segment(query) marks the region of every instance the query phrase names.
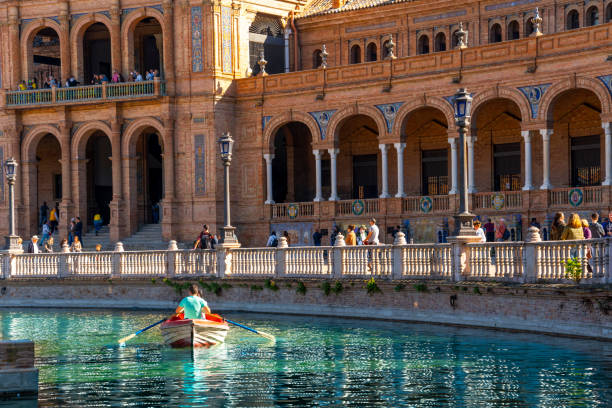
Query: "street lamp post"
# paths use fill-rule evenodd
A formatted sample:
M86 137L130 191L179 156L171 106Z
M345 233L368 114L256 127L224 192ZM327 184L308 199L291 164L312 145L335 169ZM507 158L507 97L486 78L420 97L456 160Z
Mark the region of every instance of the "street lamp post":
M225 132L218 140L220 150L220 154L224 167L224 223L221 247L231 248L234 247L239 247L240 245L235 235L235 228L231 226L230 213L230 198L229 175L229 168L231 164L232 154L234 141L229 132Z
M455 122L459 132L459 192L460 202L458 211L455 217L455 236L475 236L476 233L472 226L472 222L474 215L469 212L468 191L468 186L466 140L467 130L470 124L470 119L472 98L468 92L462 87L455 95L454 99L455 117Z
M14 158L9 158L4 164L5 172L9 190L9 235L5 237L6 241L6 248L10 251L17 251L21 249L18 242L19 238L15 233L15 215L14 192L14 187L16 179L16 169L18 165Z

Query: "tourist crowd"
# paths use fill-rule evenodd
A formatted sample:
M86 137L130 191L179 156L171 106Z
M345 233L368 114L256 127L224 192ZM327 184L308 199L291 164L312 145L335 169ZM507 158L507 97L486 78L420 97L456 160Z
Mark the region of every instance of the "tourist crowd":
M89 84L98 85L105 83L114 83L133 82L152 81L156 78L160 78L160 72L156 69L150 69L145 71L144 75L137 71L131 71L126 81L125 81L120 73L116 70L114 70L110 78L106 74L102 73L94 74ZM64 81L63 82L55 78L53 74L46 77L44 83L40 87L36 78L30 79L27 81L23 80L19 82L17 89L21 91L41 89L47 89L55 87L59 88L62 87L75 87L81 85L74 76L71 76Z

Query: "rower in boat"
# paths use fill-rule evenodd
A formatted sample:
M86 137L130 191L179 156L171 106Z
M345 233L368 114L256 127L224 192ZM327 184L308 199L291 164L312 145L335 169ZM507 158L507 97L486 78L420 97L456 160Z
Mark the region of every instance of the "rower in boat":
M175 316L179 316L183 314L183 319L199 319L206 318L206 314L211 314L211 311L206 302L203 298L199 296L199 291L196 284L191 284L188 289L190 295L182 299L175 311Z

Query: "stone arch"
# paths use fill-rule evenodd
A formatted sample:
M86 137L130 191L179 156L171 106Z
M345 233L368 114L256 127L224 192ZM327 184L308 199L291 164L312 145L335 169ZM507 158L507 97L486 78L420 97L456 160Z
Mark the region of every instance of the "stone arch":
M602 116L611 114L612 104L612 99L608 90L599 80L593 78L583 77L570 77L562 81L554 84L546 91L541 100L538 112L538 119L545 121L549 124L553 122L552 114L554 103L558 97L567 91L574 89L581 88L591 91L597 96L601 104L602 112Z
M75 160L83 159L85 156L85 151L88 140L91 135L97 131L104 133L108 138L112 145L111 129L107 124L101 121L92 121L80 126L74 134L72 138L71 148L72 158Z
M36 160L36 151L38 144L42 138L48 134L52 134L57 140L62 150L63 150L67 147L62 142L59 130L55 127L51 125L39 125L26 134L22 143L22 151L21 156L23 161L32 162Z
M472 103L472 128L473 132L476 122L474 119L479 109L488 102L494 99L507 99L516 104L520 111L522 122L528 122L531 118L530 109L529 105L524 96L520 92L519 90L505 87L497 87L476 93Z
M162 143L162 149L167 142L164 138L164 127L160 120L153 117L145 117L135 120L129 124L123 133L123 137L121 149L123 155L132 156L134 155L134 150L136 139L140 136L140 132L150 126L160 133L160 139Z
M391 135L394 140L401 141L405 138L405 122L407 117L416 110L424 108L432 108L441 111L446 119L449 130L450 129L454 128L454 112L452 106L446 101L438 97L429 97L425 100L421 99L408 103L402 105L398 111L393 126Z
M311 134L313 144L321 142L321 137L318 124L309 113L290 111L274 117L268 122L263 132L263 151L269 153L273 153L274 149L274 137L279 129L286 124L292 122L299 122L303 123L308 127Z
M121 49L125 50L124 55L127 55L127 58L123 59L123 67L117 67L117 69L122 68L124 73L130 72L134 66L134 49L133 38L134 30L139 22L146 18L153 18L157 21L161 28L163 41L162 58L162 62L161 66L164 73L167 72L165 64L169 61L166 57L167 52L166 39L167 30L164 23L163 15L159 10L148 7L143 7L131 12L121 24Z
M387 135L387 131L386 122L381 112L377 108L356 104L345 107L334 113L328 124L327 130L327 134L336 146L339 141L338 136L338 132L345 120L354 115L362 115L370 117L376 124L378 128L378 139L384 139Z
M101 23L106 27L110 35L112 26L110 18L100 13L92 13L78 19L71 29L70 37L70 41L72 60L72 74L82 80L84 69L83 42L85 33L89 27L96 23ZM112 35L111 37L111 48L118 46L118 45L112 43Z
M23 78L28 79L32 77L32 69L31 62L33 54L32 43L37 33L45 28L49 28L55 31L59 38L60 44L60 49L65 46L69 40L65 32L62 30L60 25L54 20L47 18L41 18L27 25L21 35L21 40L20 47L22 54ZM61 61L62 67L67 61Z

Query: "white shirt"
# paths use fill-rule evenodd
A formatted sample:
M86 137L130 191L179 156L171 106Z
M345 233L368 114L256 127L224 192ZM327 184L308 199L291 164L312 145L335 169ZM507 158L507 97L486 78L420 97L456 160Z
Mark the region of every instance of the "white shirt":
M32 242L33 252L34 253L36 254L39 253L39 249L37 243Z
M478 228L476 231L476 232L480 239L480 243L486 243L486 236L484 231L482 228Z
M379 229L376 224L372 225L371 225L369 229L371 233L370 237L369 242L370 243L374 245L378 245L380 243L378 238L379 234Z
M42 229L43 235L50 235L50 231L49 226L45 223L44 225L43 223L43 227Z

